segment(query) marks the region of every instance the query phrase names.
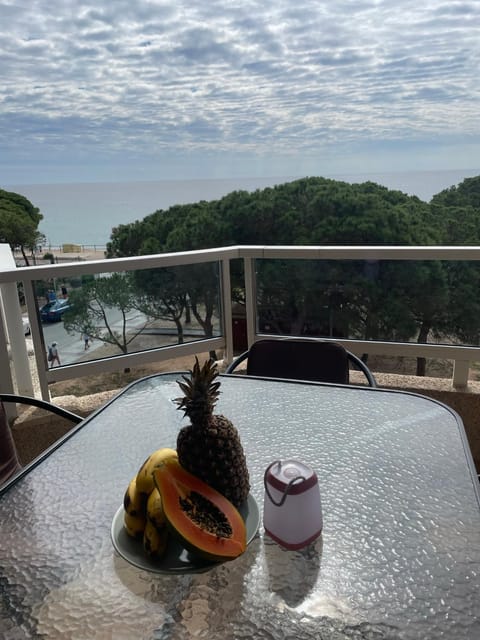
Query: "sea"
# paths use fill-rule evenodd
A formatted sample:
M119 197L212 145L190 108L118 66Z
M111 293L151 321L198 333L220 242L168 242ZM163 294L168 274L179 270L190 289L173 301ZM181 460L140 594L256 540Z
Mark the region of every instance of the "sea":
M273 177L262 177L222 179L166 180L138 182L114 182L2 185L3 189L24 195L37 207L44 217L38 228L46 236L46 246L57 247L65 243L73 243L81 246L103 248L109 240L114 227L140 220L157 210L165 210L176 204L188 204L203 200L208 201L218 199L235 190L244 190L249 192L292 181L305 176ZM396 172L379 174L371 173L365 174L323 175L323 177L354 183L369 181L418 197L428 202L434 194L462 182L465 178L480 175L480 169Z

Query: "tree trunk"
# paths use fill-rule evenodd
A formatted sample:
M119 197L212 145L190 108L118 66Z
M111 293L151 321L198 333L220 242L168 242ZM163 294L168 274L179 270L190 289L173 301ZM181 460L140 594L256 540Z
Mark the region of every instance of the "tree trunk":
M25 266L29 266L30 264L27 256L24 249L23 245L20 247L23 258L25 262Z
M430 323L423 322L420 329L418 338L416 343L421 343L426 344L428 336L430 329ZM426 358L422 357L417 357L417 364L416 375L424 377L426 372Z
M366 319L365 324L365 331L364 335L366 341L373 341L378 340L378 319L375 313L369 313Z
M426 372L426 358L422 357L417 357L417 362L416 375L419 376L424 377Z
M178 337L178 344L182 344L184 343L184 339L183 326L179 318L173 317L176 326Z

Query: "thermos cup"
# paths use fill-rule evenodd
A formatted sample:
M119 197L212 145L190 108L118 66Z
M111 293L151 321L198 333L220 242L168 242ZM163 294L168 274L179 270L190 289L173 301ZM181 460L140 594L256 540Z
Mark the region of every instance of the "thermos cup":
M291 550L303 548L315 540L321 534L323 523L320 494L317 476L311 468L301 462L292 459L283 461L275 461L268 466L264 475L265 496L264 503L264 514L263 518L265 531L270 537L283 547Z

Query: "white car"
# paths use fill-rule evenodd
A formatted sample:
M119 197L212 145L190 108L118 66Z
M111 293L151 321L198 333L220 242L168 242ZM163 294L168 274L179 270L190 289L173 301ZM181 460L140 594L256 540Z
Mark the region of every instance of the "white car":
M28 316L22 316L22 320L24 332L25 336L26 336L30 335L31 331L30 325L29 321Z

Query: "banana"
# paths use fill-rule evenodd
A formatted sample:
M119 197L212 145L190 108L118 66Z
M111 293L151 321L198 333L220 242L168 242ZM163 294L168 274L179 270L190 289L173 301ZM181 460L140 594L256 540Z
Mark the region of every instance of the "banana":
M155 487L148 498L146 512L147 516L147 520L151 521L155 528L159 531L166 526L166 519L163 507L161 496L157 488Z
M133 516L125 511L124 514L124 527L128 535L133 538L140 539L143 537L146 524L146 518L143 516Z
M151 557L159 558L166 552L168 537L168 531L166 527L164 527L159 531L155 526L151 520L147 520L143 536L143 544L146 554Z
M146 509L146 523L143 538L143 544L146 554L151 557L160 558L165 552L167 547L168 537L167 522L163 507L161 496L157 488L155 486L148 497Z
M166 550L168 533L166 526L166 520L160 495L153 482L153 469L165 459L171 457L177 457L177 453L174 449L162 448L152 453L143 464L137 474L130 482L124 495L124 527L128 535L137 539L143 539L144 549L149 556L161 557Z
M146 509L147 495L138 491L136 484L136 475L130 482L124 496L124 502L123 502L125 511L131 516L145 516Z
M177 453L175 450L168 448L162 448L152 453L143 464L139 470L136 477L136 488L138 492L149 495L152 491L154 487L153 477L152 475L154 467L161 463L165 459L171 457L177 457Z

